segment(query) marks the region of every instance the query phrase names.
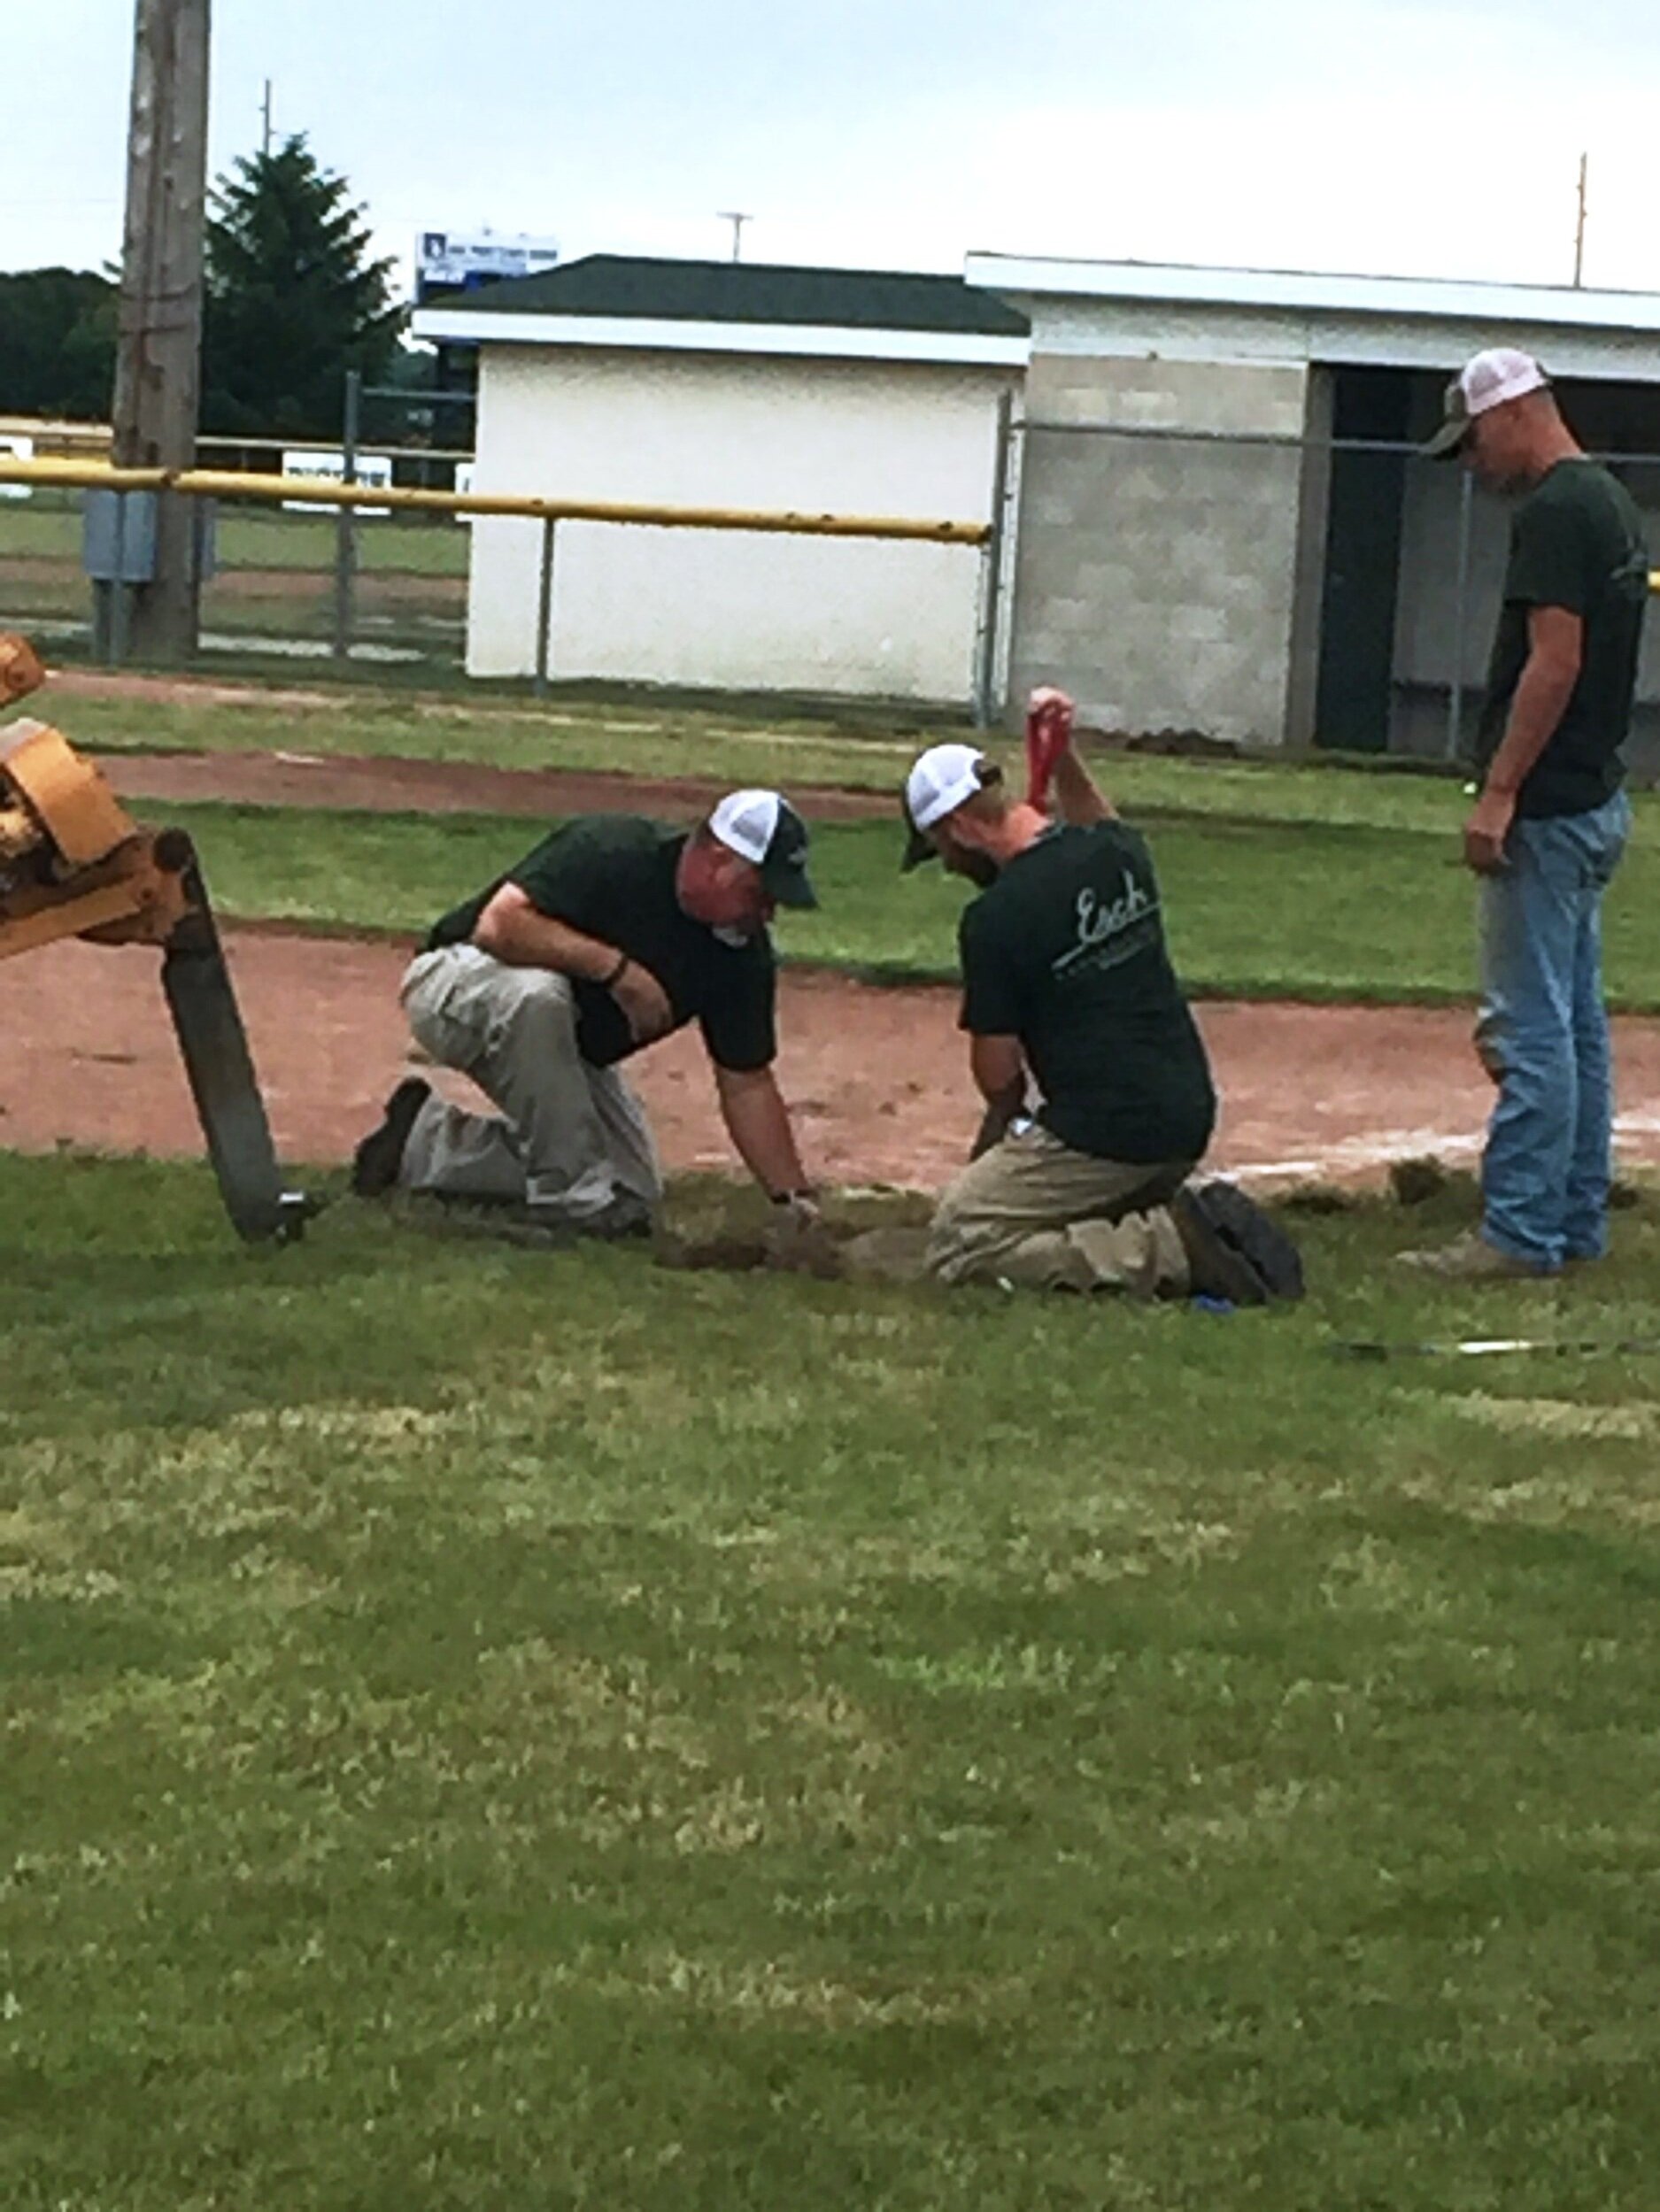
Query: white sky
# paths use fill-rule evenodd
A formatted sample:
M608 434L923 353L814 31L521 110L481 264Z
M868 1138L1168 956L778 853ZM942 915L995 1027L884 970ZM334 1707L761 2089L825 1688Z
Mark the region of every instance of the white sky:
M210 172L258 147L264 80L273 79L275 130L299 131L366 206L381 250L407 260L420 228L552 234L568 258L591 250L724 256L731 235L718 210L746 210L745 259L958 270L968 249L1565 283L1571 275L1579 155L1591 158L1585 283L1660 291L1660 212L1651 183L1660 92L1660 6L1645 0L822 0L793 19L778 0L215 0ZM103 266L119 254L133 0L55 0L32 13L0 139L0 268Z

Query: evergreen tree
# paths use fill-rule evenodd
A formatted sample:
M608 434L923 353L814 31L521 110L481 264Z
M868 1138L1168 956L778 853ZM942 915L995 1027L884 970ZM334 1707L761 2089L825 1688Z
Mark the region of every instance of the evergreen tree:
M381 379L397 354L404 310L391 302L388 281L394 261L369 259L370 235L344 180L320 169L300 134L271 151L244 158L213 189L206 227L202 427L207 432L251 436L337 437L341 431L344 374L355 367L371 382Z

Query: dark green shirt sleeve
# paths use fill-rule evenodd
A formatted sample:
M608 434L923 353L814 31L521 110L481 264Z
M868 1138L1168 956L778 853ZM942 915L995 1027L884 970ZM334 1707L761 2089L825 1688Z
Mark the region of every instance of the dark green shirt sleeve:
M984 910L977 901L965 910L959 927L959 952L963 981L963 998L958 1027L973 1036L1018 1036L1022 1026L1022 1009L1017 975L1002 938L987 927Z
M540 913L593 935L593 915L602 890L607 867L607 853L587 823L579 821L553 832L510 871L505 879L522 890Z
M707 1052L715 1065L735 1074L753 1072L769 1067L776 1057L776 961L769 938L763 935L741 947L722 947L699 1024Z
M1591 611L1598 589L1590 531L1580 511L1575 506L1537 499L1527 503L1517 515L1504 595L1507 600L1525 605L1559 607L1583 619Z

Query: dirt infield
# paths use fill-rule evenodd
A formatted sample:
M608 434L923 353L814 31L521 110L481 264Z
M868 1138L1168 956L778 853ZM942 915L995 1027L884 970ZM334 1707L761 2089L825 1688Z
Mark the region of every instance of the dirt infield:
M1468 1017L1458 1010L1206 1004L1198 1009L1225 1101L1213 1162L1269 1184L1313 1178L1369 1182L1389 1158L1430 1151L1466 1163L1475 1155L1490 1095L1467 1050ZM68 943L0 967L0 1146L38 1151L63 1143L188 1157L203 1149L159 989L157 955ZM815 1172L827 1181L938 1186L963 1159L976 1121L950 989L879 990L827 975L786 971L782 985L780 1075ZM260 930L227 933L234 972L281 1152L293 1162L343 1160L407 1063L396 989L406 947ZM695 1033L683 1031L633 1066L670 1168L734 1167ZM1622 1100L1621 1156L1627 1163L1660 1162L1660 1022L1630 1020L1616 1023Z
M1467 1048L1468 1015L1460 1010L1213 1004L1198 1007L1224 1100L1213 1163L1269 1184L1313 1178L1372 1181L1392 1158L1428 1152L1466 1163L1476 1156L1491 1095ZM29 1151L66 1142L112 1150L194 1156L202 1145L162 1001L155 954L69 944L0 967L0 1145ZM815 1172L826 1180L938 1187L962 1160L976 1121L950 989L875 989L831 975L787 971L782 984L780 1075ZM281 1151L294 1162L343 1160L407 1063L395 987L408 948L261 929L228 933L233 967ZM108 755L100 763L124 798L554 816L616 805L690 820L725 787L706 781L494 768L465 763L311 757L295 754ZM633 1067L671 1169L734 1166L695 1036L684 1033L645 1055ZM1626 1164L1660 1163L1660 1022L1631 1019L1616 1023L1621 1099L1620 1153ZM53 679L65 691L323 705L328 696L79 671ZM880 792L802 791L803 808L824 821L887 813L892 802Z

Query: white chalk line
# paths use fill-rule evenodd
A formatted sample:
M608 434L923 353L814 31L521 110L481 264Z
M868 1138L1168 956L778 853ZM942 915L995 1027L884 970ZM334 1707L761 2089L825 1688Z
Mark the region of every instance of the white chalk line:
M1371 1132L1343 1138L1291 1159L1228 1160L1223 1172L1241 1182L1280 1182L1320 1178L1347 1179L1384 1168L1400 1159L1432 1157L1455 1167L1479 1160L1484 1143L1484 1134L1419 1127ZM1660 1110L1640 1110L1616 1117L1615 1141L1660 1137Z

